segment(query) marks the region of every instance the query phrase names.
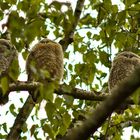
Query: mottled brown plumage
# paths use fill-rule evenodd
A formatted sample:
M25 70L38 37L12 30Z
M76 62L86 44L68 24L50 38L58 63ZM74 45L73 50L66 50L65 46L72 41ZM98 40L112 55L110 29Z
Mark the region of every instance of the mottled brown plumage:
M5 77L7 78L7 82L10 83L15 81L16 80L17 80L19 73L19 72L18 55L16 50L14 46L10 43L11 42L5 39L0 39L0 81ZM7 103L8 101L8 94L10 93L0 93L0 103L1 105Z
M51 82L50 78L51 79L54 81L58 82L62 79L63 73L63 51L61 45L55 42L48 39L43 39L43 40L36 44L32 49L27 59L26 66L26 68L28 76L28 81L37 81L41 82L47 86L47 82ZM25 103L21 109L16 119L11 132L8 135L7 140L10 140L11 138L16 139L18 139L22 130L22 128L27 119L36 103L33 102L38 102L38 100L39 94L35 95L35 91L33 95L33 93L30 93L31 95L29 95ZM45 75L44 73L45 71Z
M118 85L121 81L125 79L135 70L138 65L140 65L140 57L134 53L126 51L119 53L115 58L112 64L112 67L110 72L109 81L109 87L110 93L114 87Z
M136 68L136 67L140 65L140 57L134 53L127 51L126 51L119 53L114 59L112 65L109 78L108 84L109 88L109 92L111 93L113 89L114 88L118 86L123 80L127 79ZM122 105L121 109L123 110L127 107L124 105ZM130 87L125 87L128 88Z
M37 44L34 47L31 51L27 59L26 68L28 76L28 80L31 81L38 81L46 79L46 77L45 77L41 74L41 70L48 71L49 75L51 75L47 77L52 79L60 81L62 79L63 73L63 53L62 48L60 44L56 43L55 42L48 39L44 39Z

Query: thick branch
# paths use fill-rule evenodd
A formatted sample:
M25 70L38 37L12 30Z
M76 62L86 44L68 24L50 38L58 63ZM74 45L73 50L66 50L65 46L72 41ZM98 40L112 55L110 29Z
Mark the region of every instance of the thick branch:
M75 88L71 89L70 89L70 85L60 85L60 88L54 92L58 95L66 95L71 96L75 99L87 100L96 101L102 101L106 99L109 95L108 93L104 94L101 93L96 91L88 91L81 89ZM10 84L9 87L9 92L16 91L32 91L36 88L39 87L40 83L38 82L22 82L18 81L20 82ZM127 104L135 104L132 99L128 99L124 102ZM0 90L2 93L2 88L0 85ZM66 90L64 89L69 89L71 90ZM140 105L140 102L139 103Z
M107 96L108 95L97 95L101 93L100 92L94 91L88 91L76 88L71 89L70 88L69 85L60 85L60 88L54 92L59 95L68 95L74 97L76 99L82 99L87 100L100 101L104 100ZM36 90L34 89L40 86L40 83L38 82L22 82L18 81L20 82L10 84L9 87L9 92L14 91L31 91ZM0 91L2 91L2 87L0 85ZM64 90L66 89L70 89L71 90Z
M35 105L35 103L33 101L31 96L28 96L28 97L22 108L20 110L16 118L12 128L11 129L6 139L7 140L18 140L20 139L20 135L22 131L23 127L31 112Z
M77 3L76 8L74 14L74 19L72 23L71 22L71 27L69 31L66 32L65 36L62 40L61 39L59 43L63 46L63 50L65 51L70 43L74 42L73 41L74 32L79 21L82 10L83 9L85 0L78 0Z
M94 133L102 124L107 118L109 116L110 116L113 111L129 96L137 89L139 88L140 84L140 67L137 69L136 69L134 73L126 80L121 83L120 86L119 86L113 90L112 94L104 101L99 105L97 107L92 113L86 121L84 121L82 125L77 128L74 128L71 132L71 133L66 136L63 140L76 140L80 139L81 140L85 140L89 138L91 134L95 134Z

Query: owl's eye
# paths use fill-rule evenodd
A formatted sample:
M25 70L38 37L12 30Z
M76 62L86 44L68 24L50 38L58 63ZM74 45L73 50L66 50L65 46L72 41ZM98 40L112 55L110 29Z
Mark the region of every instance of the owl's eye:
M125 57L130 58L137 57L135 55L131 54L124 54Z

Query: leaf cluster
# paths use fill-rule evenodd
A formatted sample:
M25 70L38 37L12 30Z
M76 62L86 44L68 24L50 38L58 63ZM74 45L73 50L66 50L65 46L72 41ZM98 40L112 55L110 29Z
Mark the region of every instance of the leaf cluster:
M140 44L140 3L136 0L131 0L119 1L121 6L115 4L110 0L89 0L84 5L80 19L74 31L72 31L75 22L74 9L70 3L54 1L50 4L43 0L18 0L20 1L12 0L2 0L0 3L0 20L7 19L6 23L3 23L0 35L1 37L5 37L5 32L8 31L12 42L16 47L19 53L21 53L24 59L26 59L30 47L34 41L45 37L49 37L57 41L61 40L64 38L68 38L71 32L74 32L73 41L68 47L64 53L65 67L64 79L63 82L69 84L69 88L65 89L69 93L73 87L76 87L92 91L107 91L108 72L111 66L112 57L119 51L128 50L140 54L139 48ZM97 101L87 101L75 99L69 96L55 96L51 94L46 99L45 111L46 115L44 119L39 119L38 116L39 112L35 113L32 117L34 122L31 128L25 126L23 138L28 138L25 132L30 131L31 135L32 136L39 140L39 132L43 131L43 137L47 137L53 139L64 136L72 126L74 127L86 118L86 114L96 107L98 103ZM132 128L139 132L140 129L139 124L135 122L135 118L138 118L140 109L136 104L134 108L130 108L125 111L124 114L119 115L114 113L114 116L111 118L109 126L107 121L102 125L100 133L92 137L95 139L99 139L107 136L116 140L121 138L124 129L128 125L122 125L123 123L131 120L132 124ZM10 127L4 122L0 127L4 132L0 134L0 139L4 138L8 132L7 127ZM17 108L13 103L9 108L9 113L15 116L18 113ZM139 97L139 96L135 95L133 98L136 103ZM36 116L35 120L39 120L39 124L35 123L34 116ZM5 82L3 80L2 85L7 87ZM43 93L45 89L39 89ZM52 85L49 86L53 89ZM63 10L65 6L66 10ZM8 113L4 114L8 116Z

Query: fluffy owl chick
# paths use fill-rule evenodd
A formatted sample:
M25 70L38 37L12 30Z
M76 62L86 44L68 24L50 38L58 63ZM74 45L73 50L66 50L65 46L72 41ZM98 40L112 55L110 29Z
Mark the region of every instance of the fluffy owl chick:
M136 67L140 65L140 57L134 53L126 51L119 53L115 58L112 64L112 65L109 78L109 87L110 93L114 87L118 85L121 81L127 78L136 68Z
M47 80L52 79L59 82L62 78L63 74L63 51L61 45L55 42L48 39L43 39L43 40L36 44L32 49L27 59L26 64L26 68L28 76L28 80L31 81L38 81L44 83L44 81L49 81ZM7 140L12 138L14 139L18 139L19 137L23 126L26 121L32 110L35 105L34 101L38 101L37 100L36 98L39 96L34 96L32 100L32 97L30 96L34 94L29 95L24 105L21 109L16 119L12 129L7 138ZM48 74L47 76L42 73L42 71L46 73L46 70ZM34 99L36 100L33 100Z
M16 80L17 80L19 73L18 55L18 54L15 48L10 42L11 41L9 41L5 39L0 39L0 81L2 81L2 79L6 78L5 83L3 84L14 82ZM0 104L2 105L8 102L8 94L10 93L0 93Z
M128 51L124 51L124 52L119 53L115 58L112 64L108 83L109 89L110 94L115 86L116 88L123 80L127 79L136 68L136 67L140 65L140 57L134 53ZM120 107L122 110L126 108L122 104L122 107Z
M48 78L50 77L52 79L60 81L62 79L63 73L63 53L61 45L55 42L48 39L44 39L37 44L34 47L31 51L27 59L26 68L28 76L28 80L31 81L40 81L45 79L47 78L42 75L42 70L47 71L49 75Z

